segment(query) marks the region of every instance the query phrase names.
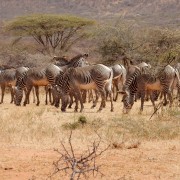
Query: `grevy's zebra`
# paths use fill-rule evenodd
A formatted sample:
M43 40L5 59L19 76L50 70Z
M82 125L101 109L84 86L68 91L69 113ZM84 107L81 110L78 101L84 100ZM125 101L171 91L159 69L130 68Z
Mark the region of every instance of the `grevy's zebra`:
M49 84L55 85L55 77L63 70L57 66L53 64L51 64L45 68L32 68L30 69L21 76L18 80L16 84L15 93L15 103L16 105L20 105L22 98L23 94L22 91L25 87L27 90L27 92L25 98L24 104L25 106L28 102L29 97L31 90L33 87L34 86L35 88L37 100L37 104L35 105L39 105L40 102L39 97L39 86L46 86Z
M180 88L177 82L177 85L176 84L175 85L177 87L177 98L178 98L178 100L180 101ZM177 63L174 68L177 70L177 73L180 75L180 63ZM176 83L176 82L175 82Z
M139 110L143 110L143 106L145 93L146 90L152 91L157 90L162 92L165 94L167 94L170 101L170 106L171 106L173 101L171 93L171 90L174 79L177 78L179 84L180 83L179 78L179 77L176 70L169 65L165 67L165 68L159 75L159 76L155 78L151 76L148 74L142 74L142 72L140 68L136 67L136 69L135 71L127 80L124 87L123 86L124 93L125 93L123 97L124 111L126 113L131 109L134 103L134 94L140 91L141 93L141 109ZM154 100L151 93L151 100L155 108Z
M22 89L26 87L27 89L27 93L25 98L24 105L26 105L27 104L30 92L33 86L35 87L37 99L37 104L38 106L40 102L39 99L39 86L46 86L49 84L53 85L52 86L52 90L55 97L55 78L61 73L59 72L64 72L66 69L70 67L87 66L87 61L85 60L88 55L86 54L81 54L77 56L76 56L69 61L65 66L59 67L53 64L51 64L48 66L44 68L33 68L31 69L27 72L22 75L21 76L17 82L16 84L15 93L15 97L16 101L15 103L16 105L20 105L22 98L23 94L22 93Z
M0 78L1 94L1 101L0 103L3 103L4 96L5 90L6 87L10 87L11 93L11 104L13 101L13 91L12 86L14 86L16 82L16 78L15 73L16 75L16 69L8 69L0 71Z
M105 106L105 95L106 91L108 91L110 95L111 103L111 111L113 111L113 105L111 92L112 90L112 83L113 73L111 69L106 66L101 64L96 64L98 65L86 66L88 67L69 68L64 74L62 80L60 80L58 85L59 85L61 93L62 105L60 110L65 111L68 104L70 91L73 91L75 98L76 105L75 107L75 111L77 111L78 107L78 100L80 101L81 107L80 111L81 113L84 107L80 90L85 89L85 90L94 89L98 90L100 92L102 100L101 103L99 110L100 112ZM97 103L97 101L95 101L93 106L95 107Z
M126 72L127 74L125 67L123 65L117 64L112 66L111 67L111 68L113 72L113 100L116 101L118 97L118 93L119 95L118 91L120 91L120 85L123 86L126 80Z

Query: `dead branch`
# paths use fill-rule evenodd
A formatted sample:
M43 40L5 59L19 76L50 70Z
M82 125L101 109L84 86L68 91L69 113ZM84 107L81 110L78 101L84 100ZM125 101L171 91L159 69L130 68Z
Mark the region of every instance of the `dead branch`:
M157 112L163 105L163 101L161 101L157 106L156 108L150 117L149 120L151 120L151 119Z
M57 149L54 150L60 155L59 159L55 162L53 162L53 165L55 169L53 173L49 176L51 177L58 173L64 173L64 174L69 176L70 180L80 179L81 175L82 176L86 179L91 175L95 176L99 175L104 176L104 175L100 170L101 165L97 165L97 159L106 151L107 151L110 146L109 144L105 149L100 149L100 145L102 144L102 140L100 136L96 133L98 137L98 141L94 140L92 144L88 148L87 150L83 152L79 155L76 154L74 148L72 144L72 132L71 130L70 135L68 141L68 146L67 148L61 140L61 144L63 151L63 152Z

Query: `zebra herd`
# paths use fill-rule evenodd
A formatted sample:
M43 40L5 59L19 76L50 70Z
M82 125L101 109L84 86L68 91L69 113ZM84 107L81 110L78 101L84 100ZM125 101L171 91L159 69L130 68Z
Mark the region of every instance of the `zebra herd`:
M122 100L124 113L128 113L133 106L134 102L139 98L141 99L141 105L140 110L143 112L144 100L149 97L155 109L156 109L155 101L156 101L160 93L164 96L164 106L169 102L171 108L173 101L173 92L175 88L177 92L177 96L180 101L180 62L174 67L167 65L156 74L158 75L151 75L152 67L148 64L144 62L137 65L134 65L128 60L126 69L122 64L117 64L110 67L100 64L90 65L87 60L89 54L80 54L69 60L64 57L62 58L54 57L55 63L49 64L45 67L37 68L20 67L16 69L9 69L0 71L0 84L2 92L1 103L3 103L4 94L6 85L11 88L11 103L14 102L17 106L21 105L23 94L25 95L23 105L30 103L29 99L30 93L34 88L37 100L36 105L40 105L39 92L39 86L44 86L46 90L46 105L47 103L47 94L50 93L50 103L58 108L61 100L61 111L65 112L68 105L70 108L74 101L75 103L75 111L78 111L78 102L80 102L80 112L82 112L84 108L84 104L88 96L89 101L93 101L92 108L96 107L100 95L101 97L101 102L98 111L100 111L106 107L106 103L108 98L110 99L111 107L111 111L114 111L113 101L117 101L119 93L123 94Z

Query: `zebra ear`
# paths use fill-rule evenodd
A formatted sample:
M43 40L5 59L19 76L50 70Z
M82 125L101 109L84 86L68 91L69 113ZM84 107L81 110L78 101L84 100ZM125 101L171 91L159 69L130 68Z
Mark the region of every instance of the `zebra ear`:
M82 56L84 57L85 57L85 58L89 56L88 53L86 53Z

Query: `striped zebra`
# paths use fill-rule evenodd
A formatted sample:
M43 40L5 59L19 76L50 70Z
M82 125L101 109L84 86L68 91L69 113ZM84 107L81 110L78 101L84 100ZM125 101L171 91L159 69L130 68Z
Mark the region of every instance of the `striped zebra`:
M180 102L180 88L179 84L175 82L176 83L174 83L177 88L177 96L176 96ZM180 77L180 63L177 63L174 68L175 68L175 69L179 75Z
M156 109L153 96L153 91L157 91L156 90L163 92L165 94L167 94L170 101L170 106L172 106L172 103L173 101L171 92L172 84L174 80L174 78L177 78L179 83L179 78L175 70L169 65L164 68L164 69L159 75L158 77L153 77L149 74L142 74L142 72L140 68L136 67L136 69L135 71L127 80L124 87L123 88L124 92L123 101L122 99L124 106L123 111L127 114L132 107L134 103L134 97L137 92L141 92L141 106L140 110L142 111L144 102L145 93L147 90L151 92L151 93L150 97L154 107Z
M39 86L47 86L50 84L55 85L55 77L63 70L57 66L53 64L50 64L50 65L44 68L32 68L30 69L26 72L17 80L15 92L15 103L16 105L20 105L22 100L23 94L22 92L25 87L27 90L27 91L24 102L24 107L28 102L29 96L31 91L33 87L35 87L36 97L37 97L37 101L36 105L38 106L40 102L39 97Z
M56 76L58 76L62 72L63 72L68 68L70 67L87 66L88 62L87 64L86 57L89 55L85 54L81 54L77 56L76 56L69 61L65 66L60 67L53 64L51 64L44 68L35 68L29 69L29 71L21 75L21 76L17 82L16 85L15 91L16 103L14 104L19 105L21 104L23 94L22 93L22 89L25 88L27 89L27 93L25 97L24 105L26 105L28 101L29 97L29 95L33 86L35 87L37 101L36 105L39 105L40 101L39 100L39 86L47 86L50 84L52 87L53 96L53 100L52 104L54 104L54 100L56 97L55 82Z
M24 103L23 103L25 107L28 102L30 93L33 87L35 88L35 91L37 99L37 104L35 105L39 105L40 101L39 100L39 92L38 86L41 85L46 86L48 83L47 79L44 75L45 69L39 68L31 68L19 78L16 84L15 91L15 103L18 107L20 105L22 100L23 94L23 89L27 89L27 94L26 92Z
M117 101L118 97L118 93L119 95L118 91L120 91L120 84L122 87L125 83L126 79L126 72L127 74L125 67L123 65L117 64L110 67L112 69L113 73L113 100L116 101Z
M59 107L60 98L61 96L59 92L60 92L60 88L59 84L61 84L63 76L67 69L68 70L70 68L82 67L89 66L89 64L86 60L88 56L88 54L80 54L74 57L65 64L67 65L61 66L60 66L62 70L57 76L56 75L55 81L56 86L55 87L54 85L52 90L54 94L55 98L54 98L56 102L54 103L55 105L55 107ZM73 93L74 92L70 93L70 96L71 102L69 106L70 108L73 102Z
M11 92L11 103L12 103L14 98L13 93L14 95L12 86L14 86L16 82L16 78L15 73L16 75L16 69L7 69L5 70L1 70L0 73L0 78L1 94L1 101L0 103L3 103L5 91L6 87L9 87Z
M82 112L84 108L81 92L80 90L86 89L84 90L94 89L98 90L100 93L102 98L100 107L98 111L101 111L105 106L106 105L105 96L106 91L108 91L110 95L111 105L111 111L113 111L113 105L111 92L112 90L112 83L113 73L111 69L106 66L101 64L97 64L97 65L88 66L84 67L71 68L67 69L63 76L62 81L59 81L59 86L61 90L61 96L62 102L61 109L63 112L65 111L69 101L69 93L73 91L75 98L76 105L75 107L75 111L79 110L78 109L78 101L80 101L81 107L80 112ZM94 103L94 107L96 106L97 102L96 100Z

